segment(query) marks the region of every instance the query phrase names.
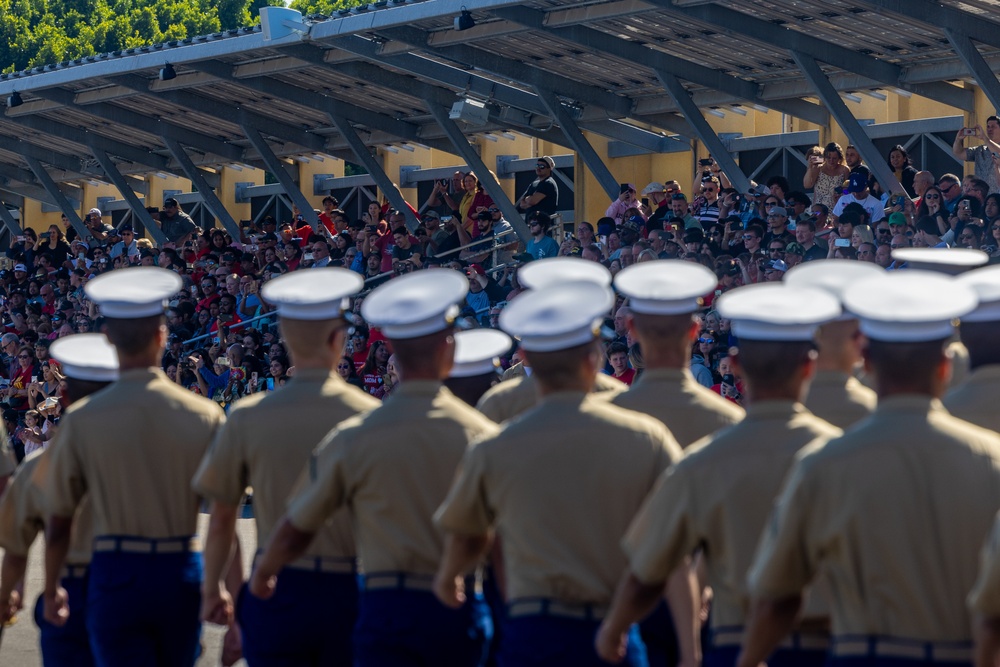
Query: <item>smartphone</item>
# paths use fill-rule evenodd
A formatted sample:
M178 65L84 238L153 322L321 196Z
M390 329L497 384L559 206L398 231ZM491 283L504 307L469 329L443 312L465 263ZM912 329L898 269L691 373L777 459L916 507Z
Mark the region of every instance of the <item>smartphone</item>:
M33 383L37 383L38 381L38 377L37 375L31 377L31 382Z
M564 232L563 237L564 235L564 241L570 240L573 236L571 232Z
M713 164L713 160L710 158L706 158L704 159L700 159L699 161L699 165L703 167L709 167Z
M893 202L895 206L903 206L905 199L906 198L902 195L898 195L894 200L894 202Z
M258 381L258 373L256 372L252 372L250 380L252 384L256 385Z
M960 204L960 208L965 211L970 211L971 209L971 202L968 200L963 200Z
M601 245L606 246L607 244L607 235L602 235L600 236L599 237L599 241Z
M976 132L977 131L973 128L963 128L962 133L963 136L974 136Z
M303 260L306 261L313 261L314 257L313 253L305 253L303 256Z
M266 386L268 391L273 391L275 387L275 381L273 377L268 377L266 381Z
M58 403L58 398L53 397L46 398L41 407L44 409L50 409L55 408Z
M441 220L442 223L449 222L453 219L453 216L441 216L440 220Z
M25 241L25 236L21 235L22 236L17 236L16 239L17 242L22 243Z
M649 199L645 197L644 196L641 200L642 205L647 208L649 207Z
M850 247L851 243L850 239L837 238L834 242L834 247Z
M620 183L620 194L624 194L630 191L631 189L628 183Z
M731 386L735 386L735 379L733 374L725 374L722 378L722 384L726 384Z

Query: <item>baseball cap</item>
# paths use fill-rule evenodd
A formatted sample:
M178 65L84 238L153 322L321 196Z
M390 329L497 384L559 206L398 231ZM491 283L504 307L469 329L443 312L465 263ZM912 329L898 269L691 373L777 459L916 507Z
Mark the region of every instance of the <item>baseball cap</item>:
M786 209L779 206L771 208L769 215L774 216L780 216L787 217L788 213Z
M14 272L27 272L27 267L23 264L16 264L13 269Z
M179 206L178 202L174 197L169 197L164 199L163 206L166 207L175 207Z
M650 182L641 192L642 195L647 195L658 192L662 193L666 191L666 187L663 183L655 182Z
M621 224L621 231L630 231L638 234L646 222L639 216L633 216Z
M906 217L903 213L899 212L894 212L889 215L888 222L889 226L906 226L908 222Z
M421 215L422 219L426 219L431 218L440 220L440 215L436 211L432 210L428 210Z
M785 261L780 259L776 260L772 260L768 265L768 268L783 272L788 271L788 267Z
M850 174L848 185L848 191L851 193L863 192L868 186L869 175L867 172L855 171Z

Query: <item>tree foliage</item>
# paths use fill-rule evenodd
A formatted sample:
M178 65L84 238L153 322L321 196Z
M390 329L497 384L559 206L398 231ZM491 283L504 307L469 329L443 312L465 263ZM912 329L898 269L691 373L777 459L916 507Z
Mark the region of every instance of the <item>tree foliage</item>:
M258 9L268 4L282 4L281 0L0 0L0 72L11 72L91 55L191 37L254 24L258 21Z

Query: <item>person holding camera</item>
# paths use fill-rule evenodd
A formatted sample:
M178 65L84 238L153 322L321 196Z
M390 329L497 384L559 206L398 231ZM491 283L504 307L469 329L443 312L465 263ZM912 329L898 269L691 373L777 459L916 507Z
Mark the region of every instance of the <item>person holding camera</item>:
M627 211L632 208L637 208L644 222L649 216L649 211L636 196L636 188L630 183L620 183L620 195L611 204L604 215L615 220L616 225L620 225L624 221Z
M953 154L959 161L975 162L975 176L988 184L990 193L1000 191L1000 183L994 158L1000 153L1000 118L994 114L987 119L985 132L981 125L962 128L957 133L952 146ZM966 138L976 139L982 141L982 145L970 148L963 146Z

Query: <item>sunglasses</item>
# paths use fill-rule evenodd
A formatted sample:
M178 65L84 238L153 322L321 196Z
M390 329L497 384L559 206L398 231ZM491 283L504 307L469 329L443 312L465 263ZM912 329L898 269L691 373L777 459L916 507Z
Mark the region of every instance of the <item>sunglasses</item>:
M716 191L715 188L701 188L701 192L706 193L713 193Z
M500 210L501 209L494 207L492 207L488 209L488 212L493 213L499 212Z
M877 228L877 233L887 235L891 233L890 229L883 228L879 228L878 230Z
M743 240L752 240L757 238L755 235L751 234L746 234L742 236Z
M550 165L546 164L542 163L543 164L536 164L536 169L548 169Z
M701 337L703 338L699 338L697 342L701 344L714 344L715 340L711 338L707 338Z
M27 355L18 355L18 358L21 359L30 359L31 357Z
M936 200L940 199L940 196L935 194L926 194L925 197L926 200Z
M769 248L769 252L772 253L783 254L785 253L784 249L780 248Z

